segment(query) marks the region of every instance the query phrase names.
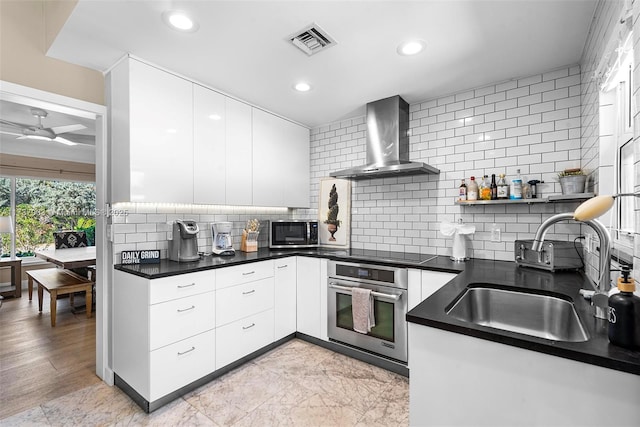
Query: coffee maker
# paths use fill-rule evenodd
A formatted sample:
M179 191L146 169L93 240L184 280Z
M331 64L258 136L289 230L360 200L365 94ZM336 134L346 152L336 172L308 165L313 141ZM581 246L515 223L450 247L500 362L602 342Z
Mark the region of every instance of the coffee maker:
M172 229L172 238L169 242L169 259L174 261L183 262L194 261L199 260L199 256L197 242L197 237L199 230L197 223L192 220L175 220Z
M218 222L212 224L212 236L213 240L212 248L212 252L217 255L224 256L235 256L235 251L232 245L231 231L232 229L232 222Z

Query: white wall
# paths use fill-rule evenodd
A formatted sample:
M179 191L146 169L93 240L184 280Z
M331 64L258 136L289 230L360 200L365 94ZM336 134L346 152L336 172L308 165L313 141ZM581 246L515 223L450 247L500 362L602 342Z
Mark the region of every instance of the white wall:
M553 213L571 211L576 208L576 203L461 207L454 204L461 178L504 173L511 179L519 168L526 180L538 179L546 182L537 187L543 196L561 193L555 174L566 168L580 166L580 66L574 65L545 73L508 81L410 105L411 160L428 163L442 170L439 176L421 176L354 181L352 203L352 246L357 248L428 253L451 255L451 241L439 233L440 222L461 219L466 223L477 225L477 231L470 240L469 256L487 259L513 260L513 240L532 238L538 225ZM312 205L317 204L318 180L335 170L365 164L365 133L364 116L315 128L311 131ZM578 224L559 224L547 237L572 241L581 231ZM489 230L493 222L502 229L502 243L491 242Z

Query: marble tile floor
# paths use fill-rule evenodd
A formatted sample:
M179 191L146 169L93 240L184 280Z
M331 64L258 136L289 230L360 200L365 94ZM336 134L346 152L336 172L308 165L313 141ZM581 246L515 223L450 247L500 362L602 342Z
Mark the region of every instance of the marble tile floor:
M408 379L396 374L300 340L294 339L215 380L193 391L150 414L146 414L118 388L99 383L45 403L0 421L0 426L66 426L70 425L115 426L157 425L216 426L408 426L409 388Z

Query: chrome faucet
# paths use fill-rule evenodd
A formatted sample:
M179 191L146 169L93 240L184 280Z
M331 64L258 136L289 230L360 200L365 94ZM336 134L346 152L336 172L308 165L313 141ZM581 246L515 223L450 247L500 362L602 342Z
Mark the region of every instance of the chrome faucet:
M608 293L611 287L610 268L610 258L611 246L609 233L602 223L596 219L577 221L588 225L595 230L599 238L600 244L600 256L599 279L595 286L595 294L591 297L592 304L595 308L595 317L603 319L607 319L608 298ZM561 213L550 217L543 222L538 228L531 249L540 252L545 235L550 226L562 221L569 220L575 220L573 213Z

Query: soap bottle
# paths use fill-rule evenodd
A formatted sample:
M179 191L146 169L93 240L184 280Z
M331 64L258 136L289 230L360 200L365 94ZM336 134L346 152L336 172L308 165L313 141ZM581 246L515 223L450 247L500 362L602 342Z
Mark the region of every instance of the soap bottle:
M470 178L470 182L467 188L467 200L470 201L474 201L478 200L478 186L476 182L475 183L475 178L476 177L472 176Z
M622 266L622 277L619 277L617 287L620 292L609 297L608 306L608 317L609 323L608 334L609 340L612 344L630 349L640 349L640 297L634 295L635 287L634 279L629 277L630 270L628 266Z

